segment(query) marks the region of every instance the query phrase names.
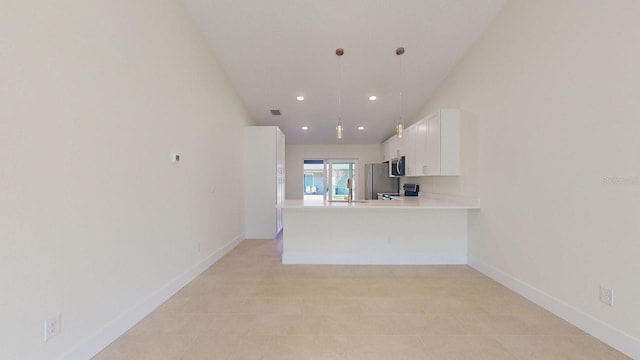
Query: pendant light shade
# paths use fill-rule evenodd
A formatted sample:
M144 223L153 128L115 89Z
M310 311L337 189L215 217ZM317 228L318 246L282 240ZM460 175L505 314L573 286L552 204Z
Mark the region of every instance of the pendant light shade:
M401 118L396 127L396 131L398 138L402 138L403 136L404 125L403 124L402 120Z
M398 47L395 52L399 59L399 84L400 82L399 91L399 116L398 121L396 125L396 133L399 139L403 137L404 124L402 115L403 105L403 95L402 88L403 90L402 65L402 56L406 50L402 47Z
M341 79L341 58L345 51L341 48L336 49L336 54L338 57L338 65L339 69L338 78L339 76L338 83L338 121L336 127L336 138L340 140L343 138L343 130L344 130L341 118L341 88L342 84Z

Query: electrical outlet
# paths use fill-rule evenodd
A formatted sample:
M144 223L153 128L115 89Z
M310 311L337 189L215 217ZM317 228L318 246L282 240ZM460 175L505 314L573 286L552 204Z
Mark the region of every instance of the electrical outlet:
M53 337L58 335L61 331L61 315L60 313L56 315L45 320L44 325L44 341L47 341Z
M614 297L613 290L611 289L600 286L600 301L605 304L611 306L613 306L614 301Z

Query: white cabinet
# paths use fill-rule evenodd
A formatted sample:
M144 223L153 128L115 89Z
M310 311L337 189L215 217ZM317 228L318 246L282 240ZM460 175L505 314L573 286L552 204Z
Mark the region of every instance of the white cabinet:
M390 159L389 140L387 140L382 143L382 147L383 161L389 161Z
M399 159L403 156L405 156L405 173L407 169L406 164L406 159L407 153L411 151L410 148L410 142L407 138L407 130L405 128L404 136L400 138L396 135L393 136L385 141L383 144L384 162L390 161L389 176L395 176L392 173L392 161Z
M427 163L426 159L427 155L427 122L425 118L407 128L406 132L407 136L407 141L410 145L406 157L406 176L427 176Z
M441 109L405 129L403 139L398 139L396 134L383 143L384 160L388 161L405 155L405 176L458 176L460 172L460 123L461 115L458 109Z
M401 153L405 158L405 176L418 176L416 169L416 151L415 147L416 137L416 125L404 129L402 141L403 141L403 148L401 149Z
M403 138L399 138L395 135L388 139L383 143L383 147L384 161L388 161L399 158L402 156L406 156L406 152L408 151L408 143L406 140L406 136L403 135ZM406 135L406 129L404 133Z
M406 156L407 153L409 149L409 144L408 144L406 136L405 137L406 132L403 132L403 136L402 138L398 138L396 134L395 138L396 136L396 154L395 158L399 158L402 156Z
M426 176L458 176L460 173L460 128L461 114L459 110L455 109L441 109L428 116L425 120L427 128L426 135L426 156L424 166L426 166Z
M277 173L277 185L276 189L277 199L277 204L279 205L283 203L285 199L285 140L284 135L279 128L275 128L278 130L276 134L276 147L277 155L276 153ZM277 207L276 212L276 234L281 230L283 226L282 215L282 209Z
M385 161L389 161L393 159L397 159L404 155L405 159L405 176L422 176L422 168L418 160L424 158L418 152L416 147L418 143L423 144L424 140L418 138L423 130L426 129L426 126L419 127L417 123L403 130L403 138L398 138L396 134L383 143L383 149L385 156Z
M285 150L284 146L285 142L284 136L277 126L254 126L245 128L245 177L244 181L245 213L245 238L273 238L282 228L282 209L276 208L276 204L280 204L284 201L285 181Z
M392 136L392 137L388 139L383 143L384 161L389 161L397 158L401 155L399 155L398 140L397 136Z

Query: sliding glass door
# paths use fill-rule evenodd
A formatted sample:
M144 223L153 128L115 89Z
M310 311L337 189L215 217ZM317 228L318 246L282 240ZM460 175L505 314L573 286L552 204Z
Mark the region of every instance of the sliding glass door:
M325 196L325 164L324 160L312 159L304 160L303 169L303 199L308 200L324 200Z
M306 200L347 200L349 192L347 185L349 179L351 179L354 200L356 196L357 172L357 160L333 159L305 159L303 169L303 198Z
M355 199L356 189L356 162L352 160L328 160L327 169L327 179L329 179L329 184L328 189L330 190L328 196L328 200L347 200L349 192L347 184L350 178Z

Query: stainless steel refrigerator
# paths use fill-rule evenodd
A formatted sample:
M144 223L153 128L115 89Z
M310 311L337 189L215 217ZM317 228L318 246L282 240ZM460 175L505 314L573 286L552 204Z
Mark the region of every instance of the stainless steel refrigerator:
M399 178L395 177L389 177L389 167L388 163L381 163L377 164L365 164L365 199L370 200L374 200L378 199L377 194L380 193L399 193Z

